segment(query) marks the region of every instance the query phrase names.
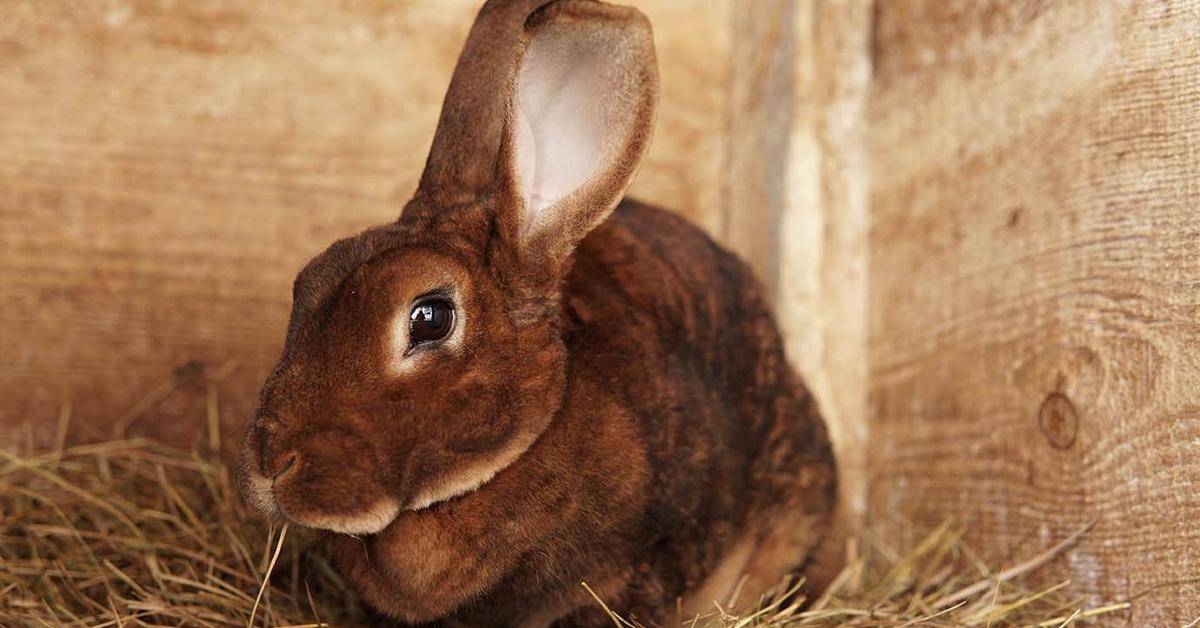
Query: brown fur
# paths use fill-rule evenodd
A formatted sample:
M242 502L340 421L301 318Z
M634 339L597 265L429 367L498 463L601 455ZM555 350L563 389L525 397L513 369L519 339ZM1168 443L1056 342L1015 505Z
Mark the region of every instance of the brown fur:
M246 491L262 509L314 527L374 525L366 513L386 513L379 530L363 536L334 535L339 567L378 611L403 621L475 625L590 625L608 622L578 583L587 582L614 607L644 622L666 622L680 601L700 610L745 575L749 600L790 571L801 571L830 526L836 490L833 459L819 411L785 359L779 335L759 286L744 265L678 216L628 200L613 212L649 143L657 85L648 25L634 10L581 0L492 0L481 12L455 74L421 188L399 221L336 243L299 273L283 358L264 386L260 411L247 433L241 477ZM595 173L580 187L532 218L516 191L521 176L514 154L514 78L527 42L536 37L583 38L610 47L620 116ZM461 338L400 361L389 330L414 299L435 290L451 295L461 312ZM470 480L483 482L477 489L423 507L419 497Z

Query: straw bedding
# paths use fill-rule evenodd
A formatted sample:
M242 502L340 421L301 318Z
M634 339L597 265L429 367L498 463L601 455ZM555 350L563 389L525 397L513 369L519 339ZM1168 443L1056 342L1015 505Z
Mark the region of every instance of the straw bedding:
M120 438L104 442L31 451L24 447L0 451L0 625L7 626L278 626L363 625L373 620L323 555L321 533L272 526L246 513L228 468L210 446L182 451L145 438ZM1020 577L1069 549L1085 529L1022 564L993 572L962 542L962 528L947 523L909 550L899 553L867 535L850 543L848 566L820 598L806 600L802 582L782 586L776 599L715 604L711 613L688 621L688 626L1058 626L1104 623L1121 618L1128 602L1092 607L1064 595L1065 583L1037 592L1021 587ZM632 625L613 611L614 625Z

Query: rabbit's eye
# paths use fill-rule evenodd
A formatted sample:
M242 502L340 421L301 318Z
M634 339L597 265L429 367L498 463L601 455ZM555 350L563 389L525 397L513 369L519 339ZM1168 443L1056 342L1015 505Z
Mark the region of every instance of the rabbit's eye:
M425 343L438 341L444 339L451 331L454 321L454 307L450 301L441 297L431 297L419 301L413 308L410 314L409 341L410 348Z

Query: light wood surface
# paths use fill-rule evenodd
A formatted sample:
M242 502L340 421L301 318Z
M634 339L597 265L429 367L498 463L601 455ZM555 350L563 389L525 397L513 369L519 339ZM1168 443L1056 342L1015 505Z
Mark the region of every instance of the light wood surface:
M877 2L874 90L869 116L872 161L869 324L870 518L898 543L908 522L925 531L950 516L965 522L974 548L1002 563L1033 555L1094 518L1099 522L1078 548L1037 577L1043 585L1070 578L1070 589L1091 603L1119 602L1149 591L1121 621L1133 626L1180 626L1200 615L1200 346L1200 2Z
M866 149L867 122L865 112L871 82L870 49L872 3L866 0L800 1L794 11L794 62L791 124L778 225L777 296L778 317L791 356L820 402L839 462L841 491L848 525L856 526L865 511L867 435L865 412L867 377L867 348L866 344L868 231L870 219L867 193L870 157Z

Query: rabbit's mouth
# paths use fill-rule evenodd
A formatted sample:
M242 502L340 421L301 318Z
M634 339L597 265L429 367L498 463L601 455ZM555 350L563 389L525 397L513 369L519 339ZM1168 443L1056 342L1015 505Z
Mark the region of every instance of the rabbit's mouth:
M362 512L350 515L323 515L287 518L303 526L348 535L369 535L378 533L386 529L399 514L401 509L398 502L391 498L385 498Z

